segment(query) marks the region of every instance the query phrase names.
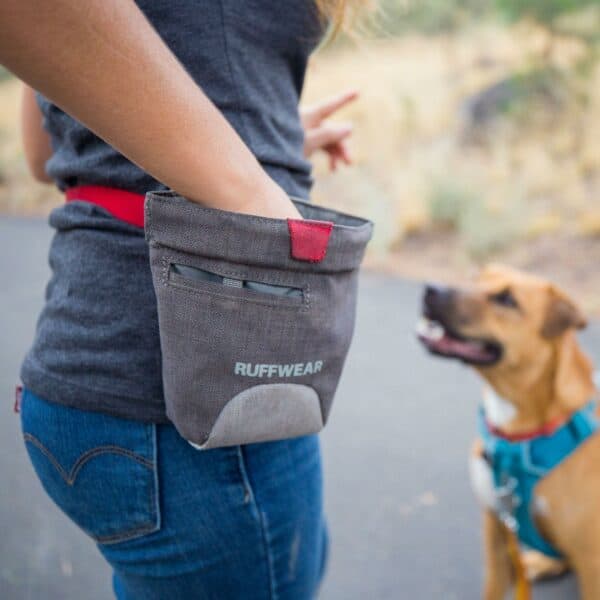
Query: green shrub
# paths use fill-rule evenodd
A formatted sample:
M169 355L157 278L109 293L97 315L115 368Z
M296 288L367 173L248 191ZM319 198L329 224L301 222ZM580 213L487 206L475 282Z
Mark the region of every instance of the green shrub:
M507 246L520 234L523 224L522 204L508 198L501 210L492 210L484 198L484 194L478 193L476 189L461 182L438 180L432 187L428 199L428 206L430 218L433 224L449 228L456 232L460 237L468 254L477 259L487 257L491 253Z
M551 28L557 19L569 13L591 6L598 4L598 0L495 0L499 10L511 19L516 20L525 17L531 18Z
M382 28L392 34L399 34L414 31L425 33L441 33L456 30L468 22L489 13L493 6L493 0L382 0L380 3Z
M460 183L439 180L434 183L427 199L428 209L431 220L434 224L458 230L460 226L465 213L471 205L481 200L472 192Z
M512 21L527 18L534 20L550 29L554 29L557 22L571 15L586 12L582 9L590 9L599 8L600 0L380 0L376 31L396 35L413 32L432 34L449 32L479 20L484 17L502 16ZM583 17L589 21L588 16Z

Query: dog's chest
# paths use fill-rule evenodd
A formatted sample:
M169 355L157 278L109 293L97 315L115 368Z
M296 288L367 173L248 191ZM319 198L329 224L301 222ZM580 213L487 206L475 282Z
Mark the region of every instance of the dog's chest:
M471 455L469 462L469 470L472 489L476 497L483 506L495 511L499 509L493 471L487 460L481 456ZM516 414L515 408L508 402L496 394L490 387L486 386L483 393L483 405L486 421L496 427L501 427L510 421Z
M471 484L474 493L481 505L495 512L498 510L493 471L488 463L483 456L475 455L471 455L469 461L469 472Z
M494 390L487 386L485 386L483 394L483 405L486 418L486 421L495 427L501 427L505 425L516 416L516 410L514 406L496 394Z

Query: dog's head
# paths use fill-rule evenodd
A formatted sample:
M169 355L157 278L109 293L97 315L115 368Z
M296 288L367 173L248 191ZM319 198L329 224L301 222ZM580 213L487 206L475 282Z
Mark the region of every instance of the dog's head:
M583 328L586 324L585 318L572 300L554 285L541 279L504 266L492 265L483 270L473 284L463 287L446 287L431 285L426 287L423 299L423 317L418 329L419 338L429 351L440 356L459 359L484 371L519 367L544 360L552 354L552 348L558 338L570 330Z

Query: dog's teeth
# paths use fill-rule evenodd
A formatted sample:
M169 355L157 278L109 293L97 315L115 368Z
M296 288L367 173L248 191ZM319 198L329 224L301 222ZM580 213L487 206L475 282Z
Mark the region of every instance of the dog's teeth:
M429 322L427 318L422 317L418 322L416 328L417 333L420 335L426 335L428 331Z
M429 336L432 340L437 341L443 338L445 334L445 330L439 323L431 322L429 329Z
M439 340L444 337L445 333L443 326L436 322L423 317L418 323L417 328L417 333L422 336L435 341Z
M432 323L428 318L422 317L418 322L416 328L419 335L425 336L429 337L430 329Z

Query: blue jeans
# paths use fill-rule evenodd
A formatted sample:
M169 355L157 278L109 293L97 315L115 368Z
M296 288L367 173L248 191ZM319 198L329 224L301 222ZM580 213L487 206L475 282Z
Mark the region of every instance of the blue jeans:
M257 599L314 599L324 570L327 542L322 503L322 477L318 437L312 436L276 442L201 451L193 449L170 425L148 424L70 408L46 401L24 390L21 409L23 434L33 467L50 497L80 528L93 538L114 572L113 587L118 600Z

